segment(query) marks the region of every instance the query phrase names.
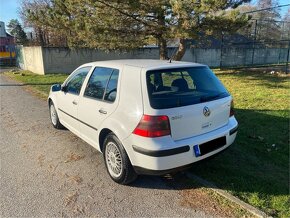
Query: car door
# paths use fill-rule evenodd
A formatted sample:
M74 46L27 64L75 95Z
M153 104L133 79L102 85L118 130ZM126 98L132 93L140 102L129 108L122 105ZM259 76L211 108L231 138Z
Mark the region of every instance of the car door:
M79 133L79 122L77 116L77 109L79 101L79 95L84 81L87 75L91 68L92 67L83 67L78 69L74 72L72 74L66 81L62 86L62 90L59 94L57 98L58 105L58 109L61 122L74 133L77 134Z
M110 68L100 67L96 67L91 74L89 79L83 92L82 97L80 97L80 102L78 110L78 117L80 120L80 126L81 134L82 138L95 147L99 150L98 141L98 136L97 132L99 127L104 120L111 115L116 108L117 104L117 88L118 84L119 70Z

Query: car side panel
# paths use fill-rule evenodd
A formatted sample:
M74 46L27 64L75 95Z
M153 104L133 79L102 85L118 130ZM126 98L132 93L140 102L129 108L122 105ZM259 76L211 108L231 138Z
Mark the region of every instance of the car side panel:
M114 132L118 132L118 136L121 141L128 137L131 134L138 124L143 114L143 104L141 86L141 67L127 66L125 64L122 74L121 78L120 93L120 99L119 104L115 112L108 118L102 123L100 130L103 128L109 128Z
M80 103L78 109L78 117L80 121L80 131L82 139L83 139L98 150L100 151L99 140L99 135L102 129L100 127L103 121L109 118L111 114L115 111L118 105L119 99L120 82L118 82L117 93L116 98L114 102L107 102L102 100L90 98L84 95L85 88L93 71L92 72L85 81L83 87L80 97ZM115 69L118 69L120 73L119 74L119 81L121 78L121 69L112 67ZM105 114L100 112L101 109L107 113Z

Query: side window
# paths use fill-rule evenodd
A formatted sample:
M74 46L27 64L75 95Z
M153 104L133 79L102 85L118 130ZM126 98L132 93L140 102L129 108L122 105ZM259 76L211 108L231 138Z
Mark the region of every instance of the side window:
M91 68L92 67L86 67L78 69L66 84L68 94L69 93L79 95L82 85L86 76Z
M96 99L104 100L112 102L115 100L117 91L117 86L119 71L115 69L100 67L96 67L93 72L88 82L84 95L85 96Z
M110 79L107 86L105 93L104 100L111 102L114 102L116 98L117 91L117 87L118 81L119 71L115 69L114 69Z

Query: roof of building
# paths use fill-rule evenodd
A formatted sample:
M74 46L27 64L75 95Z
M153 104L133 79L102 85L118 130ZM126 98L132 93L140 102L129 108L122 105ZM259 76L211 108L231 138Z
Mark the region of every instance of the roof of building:
M10 34L6 32L7 37L12 37L12 38L14 37Z

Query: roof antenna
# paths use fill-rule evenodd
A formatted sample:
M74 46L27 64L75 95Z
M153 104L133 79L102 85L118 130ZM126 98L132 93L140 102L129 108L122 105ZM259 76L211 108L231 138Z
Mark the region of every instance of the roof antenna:
M169 63L173 62L172 61L172 59L175 53L178 48L178 46L176 47L175 48L172 53L170 57L169 58Z

